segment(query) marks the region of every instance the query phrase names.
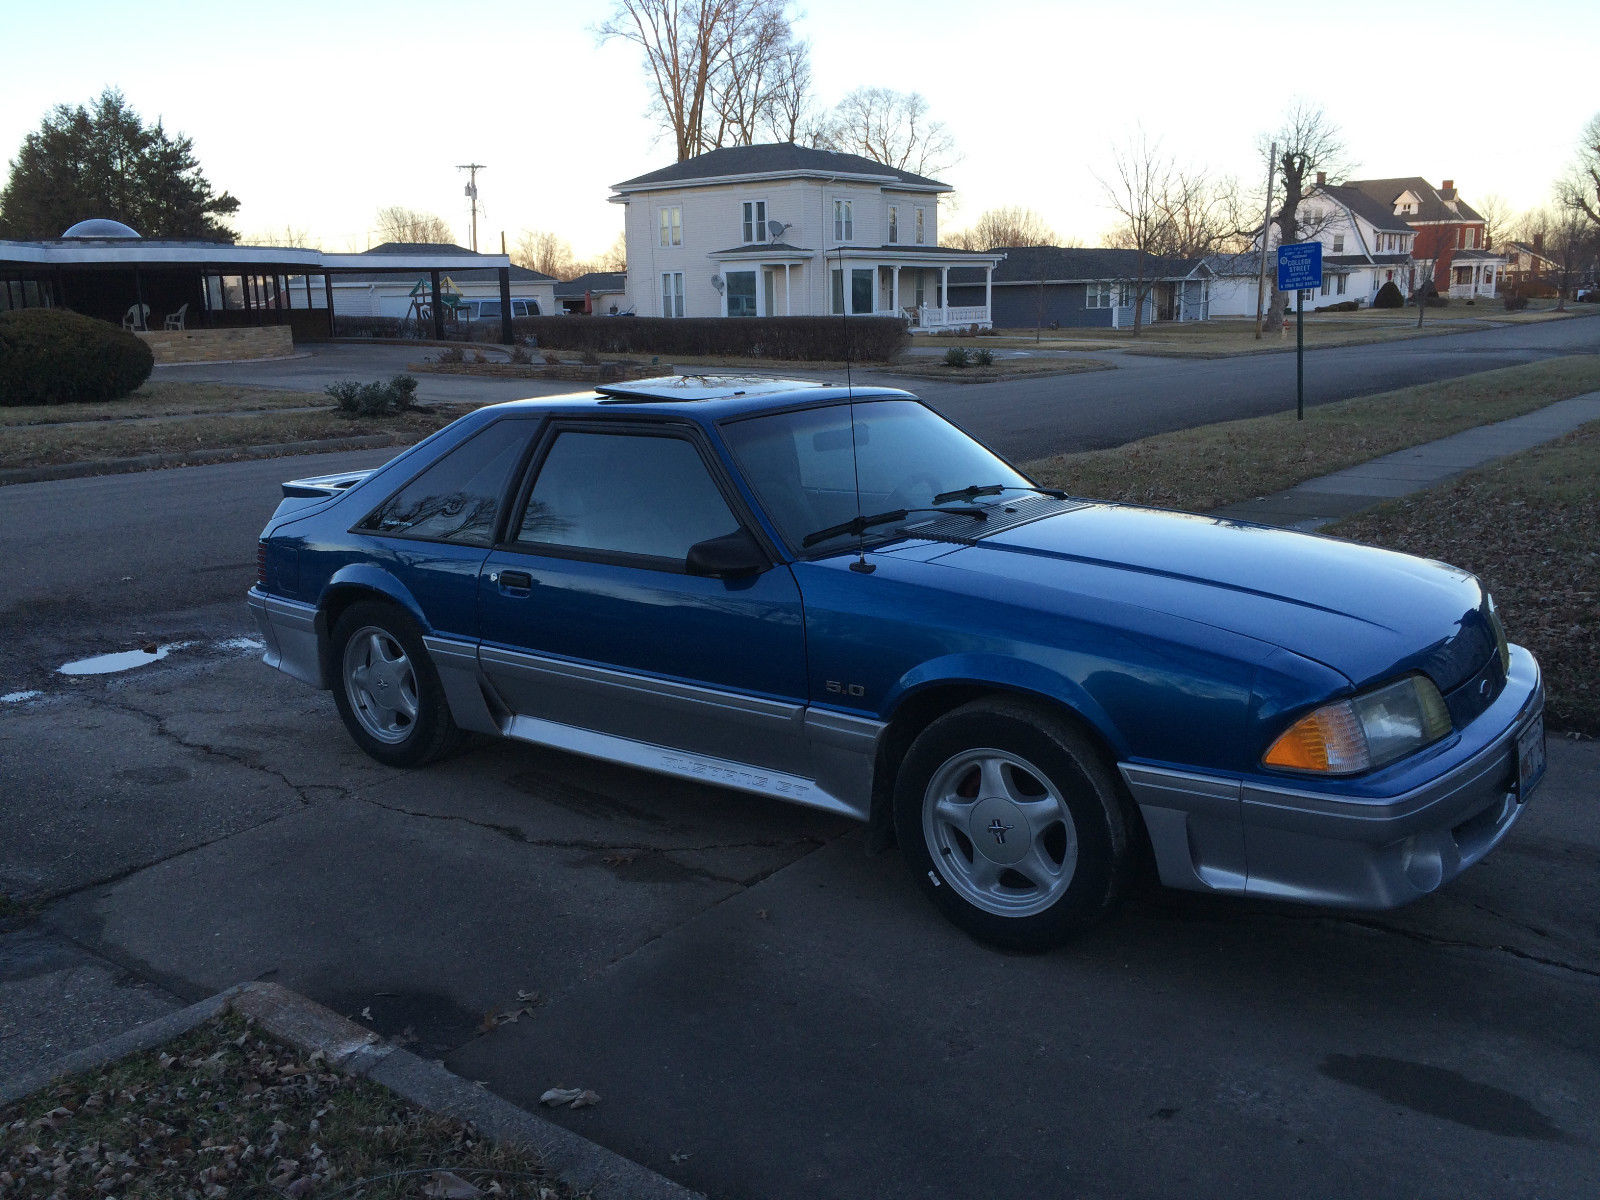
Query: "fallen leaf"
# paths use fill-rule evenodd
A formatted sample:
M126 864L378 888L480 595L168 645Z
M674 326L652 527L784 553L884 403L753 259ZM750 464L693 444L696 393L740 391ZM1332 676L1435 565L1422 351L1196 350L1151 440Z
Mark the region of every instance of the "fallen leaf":
M372 1023L374 1019L371 1012L370 1005L362 1009L360 1014L362 1019Z
M423 1195L438 1200L470 1200L483 1194L479 1188L449 1171L437 1169L423 1188Z
M601 1100L600 1096L592 1090L576 1088L551 1088L541 1095L540 1103L552 1107L567 1106L578 1108L593 1106Z
M688 1152L672 1152L669 1156L671 1162L675 1164L687 1161L692 1155Z
M596 1092L585 1088L571 1103L570 1107L575 1109L592 1106L598 1103L601 1098Z
M755 910L755 918L765 920L769 918L769 913L767 909L764 908Z

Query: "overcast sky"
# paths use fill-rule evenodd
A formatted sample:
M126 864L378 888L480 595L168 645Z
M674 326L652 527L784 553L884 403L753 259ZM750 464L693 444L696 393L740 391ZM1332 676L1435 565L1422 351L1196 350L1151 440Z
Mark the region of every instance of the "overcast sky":
M1358 177L1452 178L1469 204L1494 193L1518 210L1545 202L1584 122L1600 108L1593 67L1600 54L1600 4L1592 0L1359 0L1286 6L1207 0L1078 3L1074 0L805 0L796 27L811 43L817 95L830 104L859 83L920 91L953 134L962 159L943 175L958 191L943 226L959 228L990 207L1016 203L1038 210L1061 235L1093 245L1111 222L1096 175L1107 175L1111 148L1139 126L1184 160L1219 174L1260 175L1257 139L1296 95L1323 105L1342 131ZM465 179L454 164L480 161L480 249L533 228L558 232L583 256L602 252L621 229L620 209L606 202L610 184L671 162L672 140L659 138L638 53L626 44L599 44L592 29L612 8L608 0L525 0L521 3L334 0L199 4L8 0L3 22L6 67L0 73L0 154L6 161L54 103L87 103L107 85L119 86L140 114L190 136L208 178L243 201L235 226L245 236L299 228L327 249L367 248L377 208L394 203L442 214L467 241Z

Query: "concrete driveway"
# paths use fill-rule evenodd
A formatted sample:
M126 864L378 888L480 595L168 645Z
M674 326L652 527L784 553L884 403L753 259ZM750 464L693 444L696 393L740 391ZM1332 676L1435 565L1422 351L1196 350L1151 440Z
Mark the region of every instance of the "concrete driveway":
M1600 1185L1599 1063L1600 839L1589 813L1600 778L1600 747L1553 741L1549 784L1505 846L1441 894L1396 914L1357 916L1165 893L1142 895L1107 927L1056 954L1015 958L976 946L942 922L912 889L896 854L867 858L858 831L831 817L530 748L492 743L425 772L392 772L359 755L337 723L331 699L268 670L224 637L242 632L237 608L210 608L155 634L192 644L128 675L49 682L41 699L0 709L0 772L8 799L0 891L54 896L33 924L0 940L0 1071L9 1071L103 1029L249 979L276 979L527 1105L553 1084L594 1087L604 1103L557 1120L712 1197L1130 1196L1592 1196Z

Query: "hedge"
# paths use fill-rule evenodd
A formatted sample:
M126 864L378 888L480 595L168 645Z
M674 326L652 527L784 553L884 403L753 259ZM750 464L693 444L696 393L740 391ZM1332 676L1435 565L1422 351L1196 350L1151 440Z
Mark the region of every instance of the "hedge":
M128 396L146 381L154 366L153 353L143 341L116 325L58 308L31 308L0 312L0 405L16 406L108 401Z
M544 316L513 319L515 334L534 338L541 348L592 351L602 353L747 357L786 360L831 360L888 361L905 346L910 337L905 321L895 317L837 317L683 318Z

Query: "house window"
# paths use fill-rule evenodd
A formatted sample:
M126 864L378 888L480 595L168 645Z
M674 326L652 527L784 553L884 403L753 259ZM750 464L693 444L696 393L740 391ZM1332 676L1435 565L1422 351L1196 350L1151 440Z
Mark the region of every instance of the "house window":
M925 210L918 207L915 211L915 240L916 244L925 244L926 237L925 224Z
M682 213L681 206L672 206L659 209L659 243L660 247L677 246L682 245Z
M1332 294L1334 276L1331 274L1324 274L1320 290L1322 296L1326 296Z
M1336 254L1344 252L1345 240L1344 235L1339 234L1333 236L1332 243L1332 252Z
M743 240L746 245L765 240L766 226L766 201L743 202Z
M1456 267L1454 273L1454 283L1463 285L1472 283L1471 269L1466 267Z
M890 244L898 243L898 211L896 206L888 206L887 241Z
M848 242L853 241L853 202L848 200L834 200L834 241L839 242Z
M1336 275L1336 292L1340 295L1346 294L1347 288L1347 276L1343 274Z
M1133 302L1131 295L1130 285L1124 283L1119 286L1118 290L1117 305L1123 308L1131 307Z
M851 312L857 314L869 314L873 312L873 280L875 272L872 268L854 268L851 272Z
M754 317L758 315L756 293L756 271L728 271L725 278L726 315L730 317Z
M662 294L662 316L667 317L681 317L685 316L684 301L684 272L666 272L661 274Z
M1108 282L1086 284L1086 308L1092 309L1113 307L1113 285Z

